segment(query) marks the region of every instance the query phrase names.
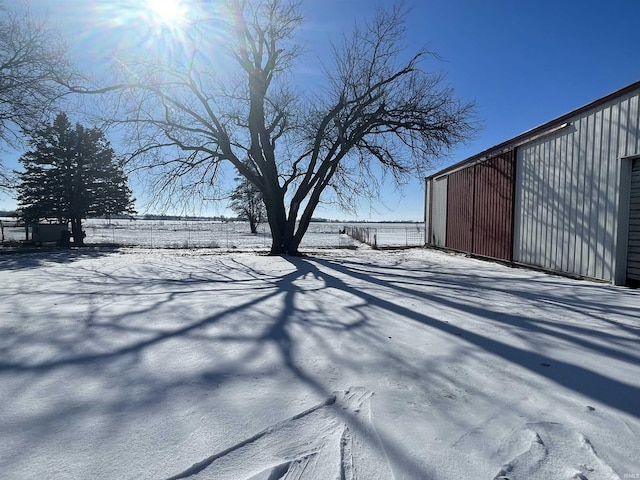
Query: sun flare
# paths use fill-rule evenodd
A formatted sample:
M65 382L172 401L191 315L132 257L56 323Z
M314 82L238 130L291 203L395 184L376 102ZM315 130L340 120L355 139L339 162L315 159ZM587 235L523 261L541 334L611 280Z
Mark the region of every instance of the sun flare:
M184 21L186 13L186 7L183 0L143 0L144 7L148 12L154 21L164 26L170 27L179 25Z

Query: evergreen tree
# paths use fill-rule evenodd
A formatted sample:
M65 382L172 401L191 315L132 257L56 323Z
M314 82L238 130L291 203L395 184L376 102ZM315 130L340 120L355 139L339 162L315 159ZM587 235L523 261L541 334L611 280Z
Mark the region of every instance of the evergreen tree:
M18 199L22 218L29 223L36 222L42 219L56 219L61 222L70 222L74 244L83 245L82 219L93 216L135 213L133 207L133 200L121 162L115 158L113 150L102 132L96 128L88 129L79 124L72 126L65 113L60 113L51 125L45 125L30 132L30 150L19 159L25 170L19 174Z

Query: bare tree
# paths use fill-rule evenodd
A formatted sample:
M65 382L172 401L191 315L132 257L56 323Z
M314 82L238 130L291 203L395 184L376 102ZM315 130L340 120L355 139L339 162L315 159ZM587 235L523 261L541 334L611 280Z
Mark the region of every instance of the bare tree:
M266 215L263 199L260 191L244 177L239 177L239 183L231 194L229 207L238 215L239 219L248 221L251 233L256 235L258 226L262 223Z
M230 196L229 207L237 214L240 219L248 221L251 233L256 235L258 226L263 222L266 217L266 212L262 192L244 176L239 176L235 178L237 184ZM247 161L248 167L251 168L251 164Z
M348 208L359 196L374 197L385 175L400 184L409 175L421 175L433 160L473 133L472 105L458 102L452 91L442 85L442 76L421 70L421 64L431 54L423 49L408 57L402 47L406 28L406 11L400 6L378 11L371 20L356 28L334 51L333 63L323 69L327 81L311 95L303 95L290 73L300 51L293 40L302 20L297 3L286 0L226 0L214 9L207 1L208 16L194 20L189 28L191 44L182 51L192 53L173 57L162 65L155 59L120 59L127 77L123 82L100 88L77 86L73 90L88 93L118 93L119 120L130 125L139 149L134 153L144 160L143 166L161 174L157 185L163 192L196 191L215 184L221 164L229 161L263 196L272 237L271 254L296 254L318 204L331 192L341 205ZM158 154L158 148L171 149L180 155Z
M0 2L0 141L14 148L22 139L22 131L31 129L52 113L52 106L66 90L53 78L59 78L69 66L64 45L54 30L48 28L45 22L36 20L26 9L6 8ZM12 183L9 173L0 164L0 188L8 188Z

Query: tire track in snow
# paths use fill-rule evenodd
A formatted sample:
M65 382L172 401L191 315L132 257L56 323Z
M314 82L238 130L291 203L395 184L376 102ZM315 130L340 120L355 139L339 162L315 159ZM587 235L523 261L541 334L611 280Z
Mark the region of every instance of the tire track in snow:
M336 392L320 404L288 419L273 425L253 436L196 464L166 480L325 480L329 479L346 480L390 480L394 478L385 454L372 422L370 404L371 392L361 388L352 388L343 392Z

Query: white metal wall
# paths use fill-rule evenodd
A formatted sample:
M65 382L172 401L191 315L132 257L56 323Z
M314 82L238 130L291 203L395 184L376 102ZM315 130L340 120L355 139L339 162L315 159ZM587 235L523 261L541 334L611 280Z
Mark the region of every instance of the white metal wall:
M573 274L612 281L615 275L619 189L620 181L620 158L640 152L639 90L632 92L570 119L570 126L551 135L519 147L517 153L514 247L514 261Z
M444 247L446 239L447 205L447 176L434 179L432 183L433 187L432 192L431 225L431 238L429 244L437 246Z

